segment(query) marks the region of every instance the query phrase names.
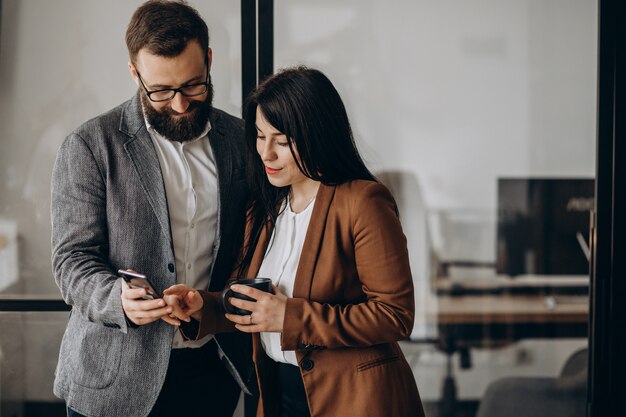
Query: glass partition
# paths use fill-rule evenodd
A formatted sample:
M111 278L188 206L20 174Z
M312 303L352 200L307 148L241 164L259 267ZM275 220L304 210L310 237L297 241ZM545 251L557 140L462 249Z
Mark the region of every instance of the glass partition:
M37 0L3 0L1 4L0 43L0 79L6 91L0 97L0 256L0 293L21 294L59 294L51 274L50 249L50 178L57 150L67 134L84 122L131 98L136 88L127 68L128 58L124 37L127 25L133 12L143 2L138 0L91 1L71 0L44 2ZM214 105L238 117L241 113L241 31L239 2L222 0L194 4L209 26L213 56L212 76L215 89Z
M531 267L546 250L525 243L516 253L520 268L514 273L501 266L511 242L503 246L498 234L505 225L503 203L521 199L523 221L509 241L547 240L546 232L528 233L532 201L548 202L547 196L535 199L530 191L502 200L501 180L594 180L596 116L597 1L565 0L444 0L274 1L274 52L276 68L303 63L325 71L345 101L362 154L381 180L391 188L397 200L409 247L416 291L416 320L411 339L401 344L412 367L429 416L514 416L505 406L533 404L533 416L545 411L562 416L584 416L586 356L579 351L586 348L588 277L580 273L545 273ZM0 295L59 297L50 266L50 175L56 152L65 136L78 125L131 97L136 88L128 73L124 34L130 15L142 1L4 0L0 2L0 79L5 90L0 100ZM0 415L41 415L39 404L57 405L51 391L54 367L67 313L0 313ZM215 106L239 116L241 104L240 1L194 2L209 24L214 61ZM565 239L584 257L587 232L579 227ZM584 195L570 195L563 210L588 212Z
M136 90L127 66L128 58L124 37L127 25L133 12L143 2L139 0L86 1L76 0L41 1L37 0L1 0L0 5L0 81L5 90L0 96L0 303L24 301L22 311L43 303L58 311L61 300L51 269L50 179L57 150L66 136L80 124L131 98ZM64 406L52 394L52 385L60 342L67 320L68 312L12 313L0 311L0 416L65 416ZM212 76L215 89L214 105L238 117L241 113L241 46L240 3L226 0L208 2L192 1L209 26L213 56Z
M411 340L403 343L429 416L516 416L509 406L531 403L534 408L520 407L530 415L584 416L586 384L586 354L587 338L589 213L594 196L561 185L581 180L593 184L595 170L597 54L597 2L560 0L380 1L334 1L274 0L275 69L302 63L322 70L329 76L345 101L359 147L370 167L394 192L408 241L416 291L416 321ZM505 180L558 184L550 192L541 184L506 190Z
M0 316L0 393L0 416L30 417L28 416L65 416L64 404L52 394L52 389L59 348L68 318L68 312L44 312L14 313L2 312Z

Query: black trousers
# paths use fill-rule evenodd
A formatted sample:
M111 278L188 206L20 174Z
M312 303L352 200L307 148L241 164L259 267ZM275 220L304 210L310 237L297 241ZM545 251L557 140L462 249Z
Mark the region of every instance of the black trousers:
M280 417L310 417L310 412L308 406L306 395L302 378L299 368L297 366L278 362L278 371L281 395L281 410Z
M195 349L178 349L172 350L165 381L161 391L149 417L171 417L175 416L196 417L232 417L238 402L240 393L240 388L218 357L216 343L212 340L202 347ZM68 417L86 417L76 412L68 408ZM127 406L132 407L132 403Z

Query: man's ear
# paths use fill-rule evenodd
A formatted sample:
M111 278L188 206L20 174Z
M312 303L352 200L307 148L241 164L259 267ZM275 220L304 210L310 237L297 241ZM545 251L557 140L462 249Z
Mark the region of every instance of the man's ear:
M212 49L210 48L208 49L207 58L207 63L209 71L210 73L212 62Z
M136 85L138 86L138 79L137 72L133 64L129 61L128 64L129 71Z

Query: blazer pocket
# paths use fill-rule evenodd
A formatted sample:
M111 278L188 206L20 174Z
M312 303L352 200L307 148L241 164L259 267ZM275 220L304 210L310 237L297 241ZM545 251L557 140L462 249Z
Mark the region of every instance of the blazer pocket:
M364 371L391 363L396 362L400 360L400 356L393 354L395 355L384 357L378 358L368 361L361 363L357 366L357 371L360 372Z
M119 330L110 329L99 324L86 323L87 329L79 345L78 351L76 352L77 360L74 376L74 382L79 385L90 388L97 389L102 389L107 387L113 383L118 374L121 360L121 356L122 340L124 336Z

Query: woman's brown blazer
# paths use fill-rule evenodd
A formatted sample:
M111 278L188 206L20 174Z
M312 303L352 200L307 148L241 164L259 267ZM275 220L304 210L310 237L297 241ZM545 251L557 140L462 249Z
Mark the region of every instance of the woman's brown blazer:
M414 314L414 295L406 242L396 211L396 205L389 191L377 182L358 180L335 186L320 185L297 270L292 299L288 298L282 335L282 349L296 352L312 417L361 416L384 417L420 417L424 414L413 374L396 341L408 338L412 329ZM258 334L253 334L253 354L261 395L257 416L273 417L278 415L279 399L276 380L276 364L264 352ZM269 230L261 235L246 276L257 276L271 234ZM209 302L207 308L214 308L215 298L203 296ZM202 328L215 327L203 319Z

